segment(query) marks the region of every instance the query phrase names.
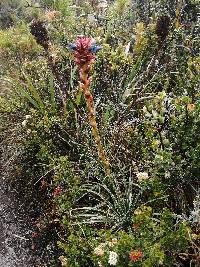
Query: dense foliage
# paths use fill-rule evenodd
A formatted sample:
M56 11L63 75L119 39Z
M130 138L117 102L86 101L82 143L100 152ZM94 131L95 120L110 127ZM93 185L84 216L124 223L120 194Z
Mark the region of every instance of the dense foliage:
M0 100L2 137L9 134L13 124L21 140L16 139L16 144L20 146L20 156L17 163L18 176L23 177L23 186L37 192L39 201L44 202L45 215L40 214L40 226L37 231L41 236L46 226L51 222L57 233L52 237L60 250L56 262L48 262L45 266L119 266L197 266L200 258L199 244L200 208L199 186L200 176L200 112L199 73L200 69L199 42L198 0L176 1L132 1L128 0L104 1L44 1L12 2L11 8L17 7L16 15L1 19L0 43L1 73L0 85L1 91ZM95 39L102 49L96 54L96 58L90 69L91 83L89 89L96 108L92 121L87 99L80 84L79 67L74 60L73 52L68 47L81 35ZM93 120L97 121L98 134L94 134ZM104 156L109 160L109 172L102 159ZM7 10L10 2L3 1L1 5ZM16 119L11 124L6 123L13 115ZM100 142L102 146L103 156L99 150Z

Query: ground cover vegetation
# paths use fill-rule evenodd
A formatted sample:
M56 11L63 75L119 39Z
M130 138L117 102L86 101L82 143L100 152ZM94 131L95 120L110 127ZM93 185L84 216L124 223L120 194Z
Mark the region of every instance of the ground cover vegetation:
M129 266L198 266L200 258L199 244L200 208L199 184L200 178L200 108L199 75L200 70L198 1L192 0L174 1L131 1L127 0L105 1L84 1L45 0L41 1L2 1L0 5L3 15L0 20L0 53L1 63L0 76L1 141L4 160L11 156L9 163L12 167L12 183L26 199L30 198L29 193L37 199L38 207L32 208L37 214L37 225L32 235L34 243L40 246L42 242L46 245L53 240L56 256L43 262L43 266L69 266L73 267L112 266L122 267ZM48 236L45 242L42 241L44 236Z

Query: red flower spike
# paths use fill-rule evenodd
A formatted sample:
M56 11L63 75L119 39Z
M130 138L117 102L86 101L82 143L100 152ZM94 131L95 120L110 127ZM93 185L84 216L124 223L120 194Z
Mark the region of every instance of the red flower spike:
M94 40L90 38L84 37L79 37L76 42L75 44L70 44L68 47L73 53L75 61L79 68L80 82L80 89L83 91L88 111L88 117L92 130L93 137L94 137L98 152L98 155L100 160L104 166L107 176L110 176L109 164L109 160L107 158L101 142L101 139L98 131L96 119L95 114L95 109L93 97L90 91L90 86L92 79L89 75L90 69L91 71L91 66L94 62L95 58L94 54L100 50L101 48L100 46L96 45Z

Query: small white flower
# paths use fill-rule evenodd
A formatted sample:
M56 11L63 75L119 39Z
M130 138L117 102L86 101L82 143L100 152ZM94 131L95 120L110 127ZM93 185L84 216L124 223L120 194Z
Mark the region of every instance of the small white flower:
M137 178L139 182L146 180L149 178L148 173L144 172L140 172L136 173Z
M101 267L105 267L103 265L99 260L98 262L98 266Z
M100 0L97 6L98 9L106 9L108 7L108 3L107 0Z
M25 120L22 122L22 126L25 127L26 127L27 124L27 120Z
M108 242L108 246L111 247L115 246L117 243L118 242L116 238L113 238L111 242Z
M158 116L158 112L156 110L152 110L152 114L154 118L157 118Z
M111 265L115 266L116 265L118 260L118 256L116 252L110 251L109 256L108 264L109 263Z
M64 266L69 266L67 265L68 263L67 258L63 257L65 256L60 256L59 259L61 261L61 265Z
M165 171L165 177L166 179L170 178L170 172L169 171Z
M88 14L88 20L90 23L94 23L98 21L97 20L93 14Z
M28 129L27 132L28 135L31 134L32 130L31 132L31 129Z
M156 154L155 159L157 162L162 162L164 158L163 157L162 155L157 155Z
M143 106L143 112L146 113L148 112L146 111L148 111L146 106Z
M31 115L27 115L25 116L26 120L32 119L31 118L33 117Z
M159 62L156 58L155 62L155 66L156 66L160 63Z

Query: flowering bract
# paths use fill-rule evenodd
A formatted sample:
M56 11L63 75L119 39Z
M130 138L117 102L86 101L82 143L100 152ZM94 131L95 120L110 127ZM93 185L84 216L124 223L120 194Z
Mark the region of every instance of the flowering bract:
M74 50L74 55L76 64L81 67L83 65L87 63L90 64L94 62L95 57L91 51L90 50L91 46L94 44L94 40L90 38L84 37L79 37L76 42L76 43L71 45L70 48L72 47L72 50Z
M96 44L94 40L95 39L84 37L78 37L78 38L75 44L72 44L67 47L73 52L73 53L75 61L79 68L80 80L81 80L80 85L80 89L83 91L88 111L88 116L89 120L92 130L93 137L94 137L98 152L98 155L100 160L104 166L107 175L110 176L109 164L109 160L107 158L102 144L97 125L97 123L95 115L95 107L92 93L90 91L90 85L93 77L89 77L89 73L91 69L91 66L95 59L95 57L94 53L95 53L101 49L101 47L97 45Z

